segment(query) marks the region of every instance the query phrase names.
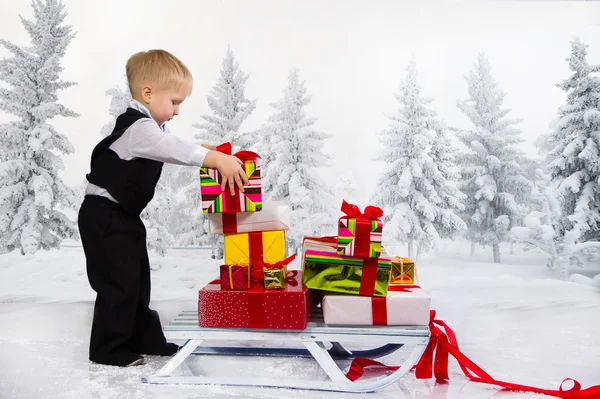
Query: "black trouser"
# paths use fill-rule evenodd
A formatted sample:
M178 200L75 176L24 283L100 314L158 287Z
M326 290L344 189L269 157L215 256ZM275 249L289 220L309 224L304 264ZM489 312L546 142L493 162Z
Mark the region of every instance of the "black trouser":
M97 293L95 304L89 351L89 359L95 362L114 365L126 365L139 358L139 354L146 353L151 354L164 348L166 344L158 314L149 308L150 298L150 270L146 242L146 231L140 217L127 214L120 205L103 197L87 195L79 211L78 224L87 264L87 274L91 286Z

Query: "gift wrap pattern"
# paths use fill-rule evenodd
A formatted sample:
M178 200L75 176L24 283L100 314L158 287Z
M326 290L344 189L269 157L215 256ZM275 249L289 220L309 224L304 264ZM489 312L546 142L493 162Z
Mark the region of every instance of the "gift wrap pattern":
M235 195L232 196L228 188L224 191L221 190L222 177L217 169L209 168L200 168L200 178L202 202L202 209L204 213L254 212L262 210L262 194L260 168L258 164L255 160L245 160L244 166L248 180L248 184L244 186L244 193L240 192L236 185L235 191Z
M381 255L383 222L377 220L372 220L365 217L353 218L355 217L341 217L338 223L338 254L342 255L353 256L370 257L374 258ZM365 240L360 243L359 240Z

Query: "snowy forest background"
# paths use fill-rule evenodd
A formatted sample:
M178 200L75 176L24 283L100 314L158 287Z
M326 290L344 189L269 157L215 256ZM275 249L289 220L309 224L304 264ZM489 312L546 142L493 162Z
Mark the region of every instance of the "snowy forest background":
M179 37L170 47L168 40L140 41L125 30L114 36L96 31L105 46L77 45L82 69L91 63L113 71L111 84L100 88L93 72L71 72L65 61L91 16L98 5L82 6L69 1L35 0L18 11L3 4L4 20L13 20L13 30L1 29L0 99L0 254L19 250L23 255L58 247L66 239L77 240L76 213L82 200L92 146L111 131L115 120L128 104L129 96L124 77L125 60L135 51L164 47L188 63L197 83L178 120L170 125L171 132L193 142L218 144L230 140L235 150L252 149L262 156L263 194L267 200L284 200L292 208L292 227L288 235L290 250L297 250L304 235L334 235L342 198L361 207L373 204L384 208L384 245L413 258L435 250L442 240L469 241L473 251L482 246L494 262L502 262L500 243L519 243L544 255L548 267L565 276L569 268L600 261L600 41L587 30L570 29L568 23L542 41L543 31L532 35L547 56L549 47L558 66L545 83L556 91L553 106L533 84L540 55L535 47L500 60L519 78L511 81L512 92L505 91L496 66L497 48L514 44L506 32L507 42L482 43L475 52L464 51L464 47L428 49L448 57L444 63L431 64L415 48L385 47L364 40L364 56L374 55L373 62L359 65L343 62L346 81L328 86L317 70L329 70L338 49L346 58L349 44L307 33L305 47L295 49L304 32L296 29L286 53L278 54L261 43L262 32L204 52L203 44L214 39L209 36ZM207 223L201 211L197 168L165 165L155 197L142 215L149 232L149 248L159 257L171 246L213 246L216 258L222 255L220 236L207 234ZM387 106L372 112L359 88L382 74L385 86L373 83ZM549 7L556 12L541 15L551 21L561 12L555 7L574 7L573 2L525 2L523 14ZM538 111L522 115L507 105L509 97L539 100ZM361 6L348 4L347 21L376 20L379 14L361 16ZM171 23L185 24L184 1L174 2L179 15L164 17ZM514 3L492 2L480 12L491 14ZM279 70L277 76L260 69L265 58ZM334 38L361 26L341 24ZM196 72L199 63L214 71L205 75ZM447 117L459 110L461 123L450 122ZM332 11L325 11L325 17L314 15L317 28ZM249 20L261 21L256 10L246 15ZM106 9L118 12L117 2L107 2ZM273 16L281 6L274 6L261 22ZM76 75L95 83L83 87ZM544 128L532 131L528 118ZM319 5L309 2L305 7L319 11ZM347 120L361 120L354 130ZM394 51L404 54L401 59L391 57ZM70 16L71 7L77 11L78 19ZM382 66L391 62L393 73ZM296 51L304 57L288 55Z

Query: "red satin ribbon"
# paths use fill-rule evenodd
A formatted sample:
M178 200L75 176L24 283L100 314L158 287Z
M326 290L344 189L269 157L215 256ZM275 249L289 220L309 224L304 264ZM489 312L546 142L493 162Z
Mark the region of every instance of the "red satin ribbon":
M415 367L416 378L427 379L435 375L437 382L443 382L449 380L448 373L448 359L451 354L457 361L464 374L472 381L500 386L509 391L533 392L566 399L600 399L600 385L593 386L582 390L579 382L570 378L564 379L557 390L550 390L496 380L468 358L459 350L455 334L442 320L435 320L435 310L431 310L430 315L430 321L429 325L431 336L428 346ZM361 377L367 368L382 371L393 371L398 370L400 366L387 366L379 362L363 358L354 359L346 376L349 380L354 381ZM564 390L563 385L568 381L572 381L574 385L571 389Z
M263 262L263 241L262 232L248 232L249 254L249 263L252 269L252 281L255 282L263 280L263 271L262 267L255 266Z
M369 205L365 207L364 213L360 211L360 209L356 205L350 204L344 200L341 207L341 211L345 213L349 217L357 218L360 217L364 217L373 220L377 220L383 215L383 211L381 208Z
M388 291L401 292L412 292L411 289L416 288L422 288L418 285L404 284L406 285L389 285L388 287Z
M367 218L363 217L357 217L356 220L356 228L354 242L354 256L361 257L370 257L371 235L371 220Z
M234 154L232 154L232 147L230 142L226 142L217 146L216 145L216 150L225 154L230 155L236 156L239 160L245 161L249 160L253 161L260 158L258 154L254 152L245 150L239 151Z
M378 258L364 258L361 274L361 278L359 290L359 295L366 296L373 296L376 283L377 272L378 268Z
M371 297L372 317L373 321L373 325L387 325L387 301L385 297Z
M261 259L261 260L257 262L257 266L261 267L262 268L266 267L267 268L282 268L290 263L296 258L296 254L294 254L282 260L275 263L268 263L263 261L265 260Z
M233 213L231 213L225 212L227 213L222 213L222 217L223 231L224 234L234 234L238 232L237 227L237 213L231 212Z
M248 291L249 320L249 328L265 328L263 305L262 306L263 291L261 286L251 287Z
M310 240L319 242L330 243L336 243L336 245L338 241L338 237L336 236L315 237L314 237L305 236L303 239L303 244L305 240Z

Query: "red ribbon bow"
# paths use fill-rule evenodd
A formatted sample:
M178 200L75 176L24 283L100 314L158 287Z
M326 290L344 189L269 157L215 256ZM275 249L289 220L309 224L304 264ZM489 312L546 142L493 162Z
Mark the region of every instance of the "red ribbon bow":
M261 157L257 153L250 151L245 150L232 154L232 147L230 142L225 142L225 143L218 145L216 148L217 151L224 153L228 155L233 155L243 161L247 161L248 160L253 161Z
M361 217L365 217L372 220L377 220L383 215L383 211L381 208L370 205L366 206L364 212L361 212L360 209L356 205L350 204L344 200L341 207L341 211L345 213L349 217L355 217L353 218Z
M281 261L275 262L277 263L270 263L262 261L256 262L257 267L259 267L264 268L262 267L271 268L282 268L290 263L296 258L296 254L294 254Z
M500 386L510 391L534 392L566 399L600 399L600 385L593 386L582 390L579 382L570 378L564 379L557 390L550 390L496 380L468 358L459 350L455 334L442 320L435 320L435 310L431 310L429 327L431 335L430 340L424 352L415 367L415 374L417 379L427 379L435 375L437 382L443 382L449 380L448 373L448 363L449 355L453 356L457 361L464 374L472 381ZM374 368L375 370L392 371L399 370L399 366L387 366L379 362L363 358L355 358L352 363L346 377L352 381L361 377L367 368ZM562 387L568 381L573 381L573 387L566 390Z

